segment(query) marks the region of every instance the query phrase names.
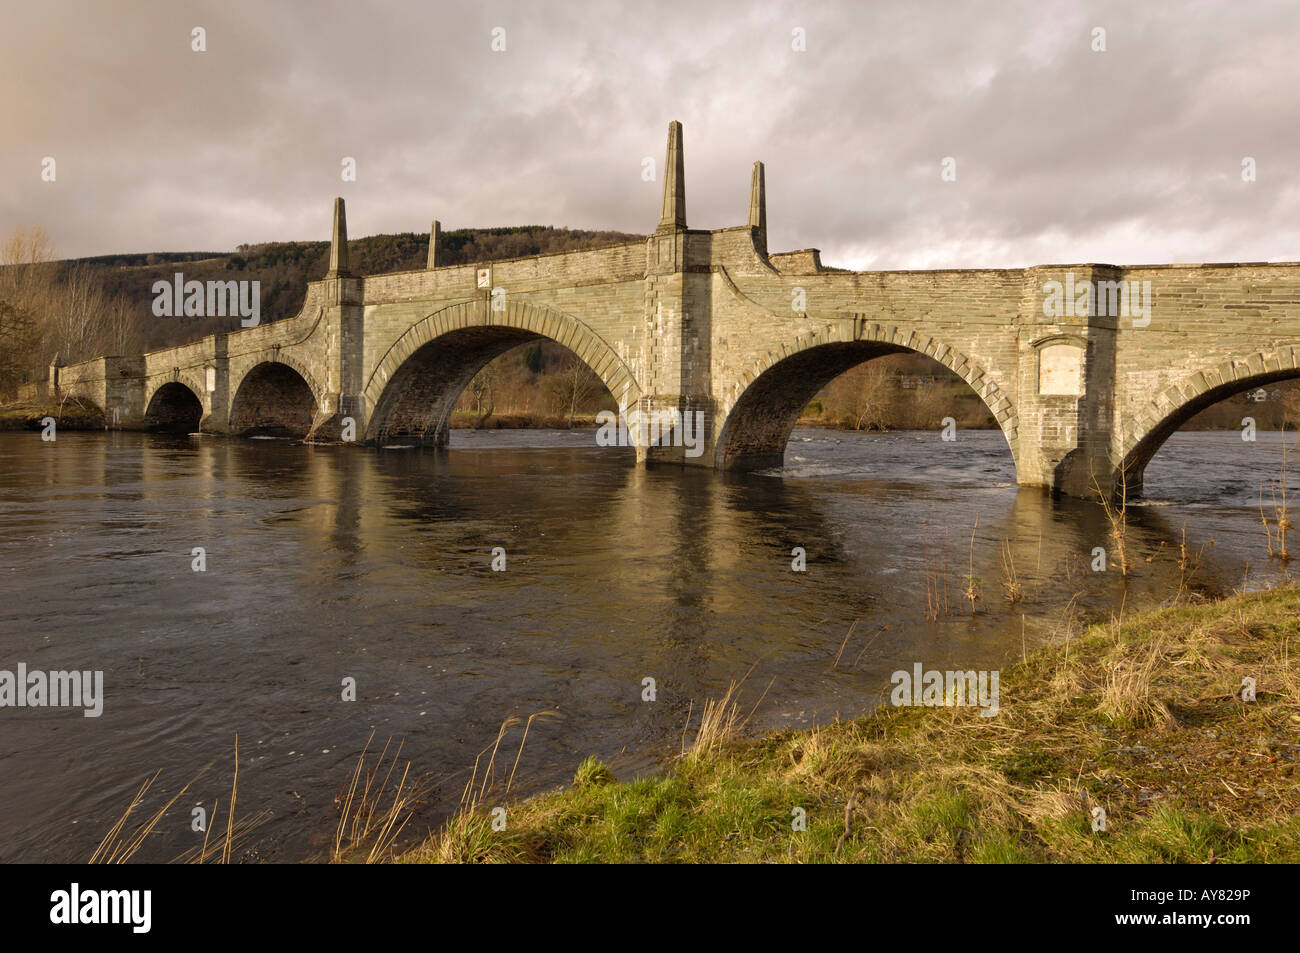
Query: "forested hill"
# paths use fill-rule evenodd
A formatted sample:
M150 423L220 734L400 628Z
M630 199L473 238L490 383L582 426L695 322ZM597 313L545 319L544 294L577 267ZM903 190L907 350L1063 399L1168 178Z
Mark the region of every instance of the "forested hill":
M307 282L323 278L328 265L329 241L312 242L279 242L240 246L233 252L117 254L65 262L69 267L82 262L94 269L105 291L128 300L131 311L140 316L138 327L144 350L188 342L210 333L235 330L229 318L157 318L152 314L153 286L158 279L170 280L180 271L186 280L260 280L261 322L266 323L295 315L302 306ZM592 231L542 226L450 230L441 234L438 255L439 265L463 264L593 248L643 239L642 235L610 231ZM367 275L424 268L427 260L428 233L379 234L348 241L351 268L356 274Z

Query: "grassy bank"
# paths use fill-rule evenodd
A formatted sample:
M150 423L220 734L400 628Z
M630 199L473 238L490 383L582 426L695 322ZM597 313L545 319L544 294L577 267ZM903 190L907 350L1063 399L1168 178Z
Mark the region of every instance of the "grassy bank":
M572 787L517 803L479 794L438 833L398 858L404 862L1219 862L1300 861L1300 665L1291 658L1300 629L1300 587L1293 586L1209 603L1145 613L1035 652L1002 673L999 715L982 718L975 708L883 708L866 718L745 741L736 734L753 701L729 697L707 708L692 747L661 775L620 782L594 759L580 765ZM505 830L493 831L490 810L503 803L507 809ZM1256 701L1240 698L1244 677L1255 679ZM791 830L796 807L806 812L806 831ZM1093 831L1096 807L1106 811L1105 831Z
M0 431L41 430L43 426L41 422L45 417L53 417L59 430L102 430L105 426L105 419L101 410L92 403L73 398L63 401L27 401L10 403L0 406Z

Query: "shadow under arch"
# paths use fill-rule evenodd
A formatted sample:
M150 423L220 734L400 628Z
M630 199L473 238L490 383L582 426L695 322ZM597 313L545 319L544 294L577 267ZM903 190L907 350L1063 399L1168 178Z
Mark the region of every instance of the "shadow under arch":
M1201 371L1165 389L1139 416L1135 432L1123 441L1119 463L1112 477L1114 488L1130 497L1140 496L1143 490L1145 470L1151 460L1168 439L1196 414L1224 400L1268 384L1300 378L1300 369L1292 366L1292 348L1286 347L1255 355L1244 361L1229 361L1209 372Z
M413 437L419 442L445 446L452 409L475 375L495 358L525 342L548 339L566 347L589 367L622 406L635 406L642 394L633 374L616 352L583 321L555 309L511 299L501 311L494 311L487 298L449 305L414 324L391 346L370 377L363 391L365 406L373 409L367 422L366 439L373 441L395 436Z
M305 375L285 360L267 360L253 366L240 379L231 404L230 419L230 433L242 436L281 436L301 438L306 436L312 425L318 403L316 390Z
M796 351L780 356L771 355L742 377L736 388L737 395L719 430L715 448L715 464L719 469L748 470L782 466L787 443L803 409L822 388L846 371L858 365L889 354L918 353L946 367L969 386L999 424L1019 473L1016 437L1019 423L1013 405L984 371L959 352L932 339L911 339L912 343L902 344L886 340L830 340L814 334Z
M203 403L192 386L186 382L178 380L167 382L156 388L147 403L144 419L145 429L167 433L191 433L198 430L204 411Z

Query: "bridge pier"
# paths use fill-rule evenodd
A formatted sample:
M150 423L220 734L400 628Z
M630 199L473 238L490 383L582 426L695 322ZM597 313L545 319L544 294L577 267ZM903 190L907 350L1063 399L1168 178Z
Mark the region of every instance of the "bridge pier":
M313 441L363 441L367 425L367 408L362 397L365 336L364 305L364 281L352 274L348 253L345 205L343 198L335 198L329 268L322 283L323 301L321 324L323 330L324 352L320 357L325 369L323 384L325 393L321 395L306 439Z
M224 434L230 433L230 416L232 396L230 392L230 373L228 351L228 337L225 333L211 336L211 354L203 368L203 393L199 395L205 410L200 421L199 431L207 433Z
M1016 455L1018 483L1072 496L1089 497L1113 491L1115 480L1112 444L1116 334L1116 316L1097 313L1095 289L1119 278L1118 269L1100 264L1067 268L1043 267L1025 269L1021 307L1016 321L1018 336L1017 409L1018 425ZM1058 284L1061 290L1061 308L1053 295Z
M647 241L642 345L639 364L643 369L643 397L637 410L648 416L658 441L638 451L638 460L712 467L716 402L713 396L712 365L714 275L709 265L712 258L712 232L687 228L682 127L678 121L669 125L660 222ZM755 169L755 178L761 183L761 169ZM762 201L761 190L750 201Z

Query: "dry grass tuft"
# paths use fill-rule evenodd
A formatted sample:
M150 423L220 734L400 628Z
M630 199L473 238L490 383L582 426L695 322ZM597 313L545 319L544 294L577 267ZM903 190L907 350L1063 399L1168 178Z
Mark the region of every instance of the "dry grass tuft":
M1002 579L1001 584L1004 597L1009 605L1015 605L1024 598L1024 588L1016 570L1014 546L1010 538L1005 538L1000 548L1000 558L1002 570Z
M738 684L733 681L720 699L705 699L696 733L690 745L681 752L683 756L698 756L706 754L723 743L736 737L744 722L738 706Z
M1286 441L1287 425L1288 421L1284 419L1282 426L1282 446L1279 478L1276 483L1270 486L1270 490L1274 519L1271 525L1264 511L1262 495L1263 485L1260 485L1259 502L1261 520L1266 532L1269 558L1277 557L1283 564L1289 562L1291 555L1287 547L1287 535L1293 524L1289 517L1288 493L1289 447Z
M157 772L143 784L123 814L110 829L92 855L89 863L125 863L132 859L146 843L166 814L208 769L204 768L153 813L124 835L131 816L145 801L149 791L162 772ZM207 822L202 845L185 851L175 859L185 863L205 863L214 858L225 864L231 863L234 851L271 817L270 812L266 810L237 820L234 814L238 788L238 735L235 741L235 761L229 808L226 813L224 832L218 832L216 843L211 842L212 833L219 830L220 800L215 801Z
M494 827L496 821L488 807L489 799L494 799L498 792L503 798L510 790L532 725L535 720L558 717L554 711L544 710L532 714L524 721L514 716L507 717L501 724L494 742L479 752L463 789L458 808L410 859L435 863L516 862L530 858L528 852L523 845ZM508 731L522 724L524 728L516 755L503 787L498 790L496 760Z
M943 544L939 545L936 539L931 539L928 533L923 545L924 578L926 597L925 618L929 621L936 621L940 618L949 615L951 611L950 585L947 548L948 538L945 530Z
M979 522L978 515L974 521L968 552L968 570L965 587L962 594L970 604L972 613L981 598L980 581L974 574L973 555L975 536Z
M156 812L145 819L124 836L123 832L133 812L143 804L150 789L161 773L157 771L152 777L145 781L125 811L104 837L89 860L91 864L101 863L105 864L124 863L130 860L139 850L167 812L194 782L189 782L161 806Z
M1114 547L1115 559L1119 567L1121 576L1127 578L1131 570L1131 563L1127 545L1127 493L1130 480L1130 466L1125 466L1120 472L1117 486L1109 490L1102 489L1094 472L1092 486L1109 526L1109 535Z
M1134 647L1130 644L1113 648L1103 660L1105 667L1101 675L1101 691L1097 711L1114 721L1132 727L1169 727L1175 722L1174 716L1166 704L1152 691L1159 666L1166 662L1169 646L1168 633L1160 633L1148 642Z
M345 788L336 798L340 813L330 860L335 864L359 857L366 863L375 863L391 855L393 845L415 810L432 789L425 779L410 779L410 761L401 766L401 773L394 779L404 741L389 755L392 739L388 739L372 765L368 764L370 745L374 737L372 733L361 753Z

